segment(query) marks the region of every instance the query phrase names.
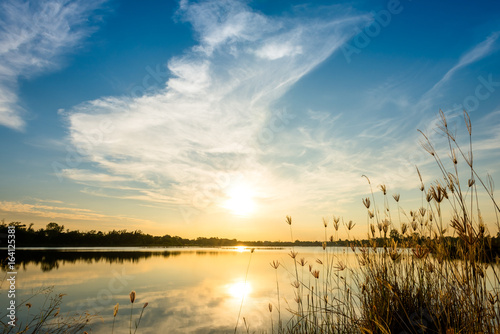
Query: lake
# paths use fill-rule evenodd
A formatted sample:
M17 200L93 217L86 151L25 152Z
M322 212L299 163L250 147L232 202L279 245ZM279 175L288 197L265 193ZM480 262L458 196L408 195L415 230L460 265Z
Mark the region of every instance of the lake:
M85 311L101 316L92 322L92 333L110 333L113 321L113 308L117 302L120 306L115 325L114 333L128 333L131 308L129 294L133 289L136 293L132 319L137 319L144 303L148 302L137 333L233 333L241 309L238 327L238 333L246 333L245 321L251 332L271 332L271 316L275 326L277 319L277 304L276 277L277 273L280 288L282 319L289 319L286 302L293 304L294 295L291 283L295 281L295 272L293 261L289 256L290 248L276 249L257 249L252 254L249 248L240 247L227 249L205 248L108 248L16 250L17 275L16 286L17 304L21 302L40 288L54 286L54 293L64 293L61 314L72 314ZM321 247L296 247L297 257L308 259L308 265L300 269L302 275L310 276L308 268L309 264L320 267L315 261L323 258L324 252ZM32 300L32 312L38 308L43 301L42 295ZM349 250L339 248L334 251L343 255L344 261L350 261ZM279 261L283 266L276 270L269 264L273 261ZM269 311L269 303L274 305L273 313ZM20 308L18 317L23 320L23 315ZM5 299L5 290L0 296Z

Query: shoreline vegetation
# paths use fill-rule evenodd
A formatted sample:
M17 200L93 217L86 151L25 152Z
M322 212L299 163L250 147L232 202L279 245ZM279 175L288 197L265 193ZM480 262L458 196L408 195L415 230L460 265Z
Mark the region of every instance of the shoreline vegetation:
M139 247L150 248L183 248L187 247L222 248L238 247L242 246L251 248L266 247L274 248L297 247L322 247L326 241L303 241L299 240L291 241L242 241L235 239L212 237L201 237L194 239L188 239L177 236L166 235L162 236L153 236L139 231L115 230L105 233L98 231L81 232L77 230L64 230L64 225L60 226L56 223L50 223L44 228L36 230L19 222L12 222L8 224L4 222L0 224L0 235L6 234L8 226L16 226L16 248L27 250L46 247L55 249L69 247L76 249L82 249L94 247L111 247L134 248ZM339 247L363 247L370 246L385 247L387 240L391 240L401 245L411 241L422 246L433 239L428 235L422 234L415 228L413 233L401 233L394 228L384 232L383 223L379 230L381 236L359 240L347 239L328 240L328 246ZM488 242L485 249L488 261L494 261L496 256L500 256L500 232L495 237L487 236ZM449 246L453 256L457 256L458 246L461 238L450 236L442 236ZM1 242L0 247L5 247Z
M421 206L406 213L401 206L399 194L388 195L388 188L383 184L376 186L380 190L376 197L370 179L365 176L371 193L361 201L366 209L367 239L360 241L350 237L356 224L350 221L346 224L341 217L323 218L324 240L320 243L324 253L315 258L304 258L296 246L304 246L293 237L292 217L287 215L285 221L290 231L290 242L280 242L279 245L290 248L289 258L270 261L270 270L275 271L276 282L269 282L276 289L265 308L269 315L269 327L261 332L275 334L336 333L364 333L368 334L409 333L457 334L462 333L500 333L500 258L497 251L500 232L499 207L494 197L494 185L490 176L485 183L477 173L472 154L472 127L468 113L463 111L469 141L465 150L458 144L455 134L449 129L445 115L441 111L439 128L447 142L447 150L437 150L424 132L422 146L434 159L441 174L440 178L426 185L417 166L421 195ZM158 242L179 243L168 246L186 246L183 242L196 246L242 246L236 239L200 238L193 240L164 236L154 240ZM114 231L106 234L95 232L82 234L89 240L127 240L128 244L135 238L144 242L148 237L139 232ZM56 240L62 236L79 235L52 223L45 229L36 230L19 226L19 230L31 235L39 234L46 240ZM239 311L235 316L236 323L234 333L254 333L241 310L245 300L243 295ZM349 246L354 255L354 264L336 246ZM494 210L493 221L484 222L482 211L488 207ZM289 280L285 286L278 279L278 271L284 271ZM285 289L292 289L293 300L285 299ZM442 213L445 207L452 210L449 220ZM488 224L497 227L493 237L487 227ZM132 307L129 328L132 333ZM250 266L252 247L247 269L247 275ZM248 248L259 245L247 243ZM347 237L342 242L340 233ZM401 221L402 214L408 221Z
M20 222L12 222L8 224L3 221L0 225L0 238L7 233L8 226L16 226L16 248L27 250L46 247L51 248L60 248L71 247L72 249L98 247L111 247L134 248L138 247L178 248L193 247L215 248L238 247L242 246L251 248L268 247L272 248L301 247L321 247L325 244L325 240L309 241L242 241L235 239L212 237L199 237L195 239L189 239L171 235L157 236L145 234L141 231L114 230L106 232L92 230L88 232L82 232L78 230L64 230L64 226L53 222L47 224L46 228L33 229L32 224L28 227ZM422 229L417 228L416 221L412 220L404 223L404 233L395 228L390 228L389 224L382 223L372 226L372 238L359 240L347 237L343 240L340 238L327 240L328 246L339 247L363 247L370 246L383 247L387 246L387 239L402 245L410 242L420 245L428 244L434 240L428 233L421 233ZM500 257L500 232L495 236L486 236L485 255L484 261L494 261L496 257ZM459 249L460 237L442 235L443 239L449 247L450 255L454 258L459 257L457 253ZM419 212L410 212L410 217L415 217ZM0 249L7 246L0 242ZM375 234L374 226L379 234L378 238ZM429 251L435 251L432 246ZM410 229L413 233L407 233Z

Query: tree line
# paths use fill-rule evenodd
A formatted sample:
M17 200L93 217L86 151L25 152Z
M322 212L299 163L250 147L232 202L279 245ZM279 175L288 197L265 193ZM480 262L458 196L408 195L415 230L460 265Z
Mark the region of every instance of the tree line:
M183 238L179 236L172 236L168 234L161 236L155 236L144 233L140 230L129 231L125 229L121 230L114 230L106 232L92 230L84 232L82 231L65 229L65 226L54 222L47 223L46 228L34 229L32 224L27 225L20 222L12 222L8 224L3 221L0 225L0 246L6 246L7 236L7 226L16 226L16 247L94 247L98 246L111 247L135 247L142 246L177 247L199 246L200 247L229 247L241 245L258 247L275 246L321 246L322 243L318 241L298 241L293 242L267 241L241 241L236 239L232 239L215 237L200 237L193 239Z
M34 229L32 224L27 225L20 222L12 222L8 224L3 220L0 224L0 247L7 247L7 230L9 225L16 227L16 247L140 247L231 247L243 245L251 247L278 247L301 246L323 246L325 241L303 241L297 240L293 242L289 241L242 241L235 239L212 237L200 237L193 239L184 238L167 234L159 237L144 233L140 230L128 231L124 229L105 232L93 230L88 231L70 230L63 225L53 222L48 223L45 228ZM402 243L406 238L411 238L419 244L423 244L426 238L416 233L404 237L394 229L388 238L383 237L371 239L370 243L366 240L342 240L328 241L327 246L384 246L384 240L391 239L398 243ZM489 237L489 252L493 258L500 253L500 234L495 237ZM453 237L445 237L447 243L452 250L456 248L458 240Z

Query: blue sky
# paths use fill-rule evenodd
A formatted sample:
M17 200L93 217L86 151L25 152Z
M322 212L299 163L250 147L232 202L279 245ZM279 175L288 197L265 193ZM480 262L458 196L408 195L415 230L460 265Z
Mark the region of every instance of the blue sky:
M140 229L151 234L175 234L188 237L215 235L243 239L287 239L283 217L292 214L299 239L321 239L321 217L334 214L357 222L360 236L367 230L361 199L371 191L362 175L369 175L373 185L387 184L390 194L400 192L406 210L418 208L420 196L414 165L418 165L428 185L440 176L431 159L420 146L419 128L441 147L444 139L435 132L437 112L442 109L461 139L466 139L461 110L467 109L472 119L476 166L481 176L490 173L499 185L500 130L500 4L494 1L330 1L79 1L7 1L0 2L0 130L1 146L0 217L10 221L34 222L39 228L52 220L78 230Z

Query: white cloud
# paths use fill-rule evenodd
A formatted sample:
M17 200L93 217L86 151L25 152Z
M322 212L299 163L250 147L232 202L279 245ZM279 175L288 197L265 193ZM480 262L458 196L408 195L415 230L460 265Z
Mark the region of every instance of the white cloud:
M102 141L93 144L88 157L100 171L95 173L100 181L104 181L103 173L129 178L135 182L136 193L126 195L152 202L173 203L203 207L224 197L224 188L243 178L253 185L255 193L261 198L273 198L276 194L272 188L278 181L266 164L266 152L271 149L268 135L275 136L290 120L276 114L273 106L294 83L309 72L334 52L361 27L369 22L369 16L347 16L343 14L334 20L330 12L327 19L319 17L289 19L265 16L255 12L239 1L209 1L193 4L182 1L179 14L193 25L200 42L183 56L169 60L168 65L173 76L166 82L166 88L151 95L133 99L117 97L99 99L75 107L67 116L72 144L78 147L88 147L88 134L106 119L113 120L113 130L103 134ZM111 188L116 187L116 182L108 183L108 192L103 195L115 196ZM78 178L84 174L77 172Z
M289 41L285 42L271 42L266 44L257 50L256 51L256 55L259 57L272 60L279 59L286 56L293 56L302 53L302 47L299 45L294 45L292 42Z
M499 31L493 33L484 40L469 51L460 57L459 61L449 70L446 73L433 87L429 92L435 91L436 89L440 88L443 84L449 80L456 71L481 59L489 55L494 51L494 47L497 40L500 35Z
M88 1L78 0L73 1L55 0L29 1L17 0L7 0L0 3L0 120L0 124L21 131L25 125L23 118L24 111L19 104L17 93L17 83L19 77L32 77L53 69L57 67L60 56L68 52L78 44L90 31L87 20L93 10L99 7L105 0L92 0Z

